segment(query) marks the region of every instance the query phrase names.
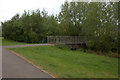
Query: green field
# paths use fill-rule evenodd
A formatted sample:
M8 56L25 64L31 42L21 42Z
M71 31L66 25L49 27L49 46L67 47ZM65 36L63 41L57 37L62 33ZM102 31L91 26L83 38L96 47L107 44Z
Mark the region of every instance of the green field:
M32 43L27 43L14 41L5 39L3 37L2 42L2 46L15 45L22 45L26 44L30 44Z
M2 46L2 41L3 37L0 37L0 46Z
M36 46L38 47L33 47L15 48L11 48L11 50L12 50L19 54L23 56L34 63L36 65L40 67L51 74L56 77L63 78L114 78L118 77L118 60L117 58L113 58L104 56L101 56L93 54L89 54L78 51L72 51L68 49L61 49L55 46Z

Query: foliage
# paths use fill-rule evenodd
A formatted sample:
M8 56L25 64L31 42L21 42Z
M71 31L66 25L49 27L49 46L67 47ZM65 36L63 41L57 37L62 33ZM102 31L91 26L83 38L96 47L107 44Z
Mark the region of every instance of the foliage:
M60 44L55 46L58 48L64 50L70 50L66 45Z
M40 12L40 10L32 11L24 11L24 12L21 17L19 14L17 14L10 20L3 23L2 24L2 29L3 33L2 33L5 39L8 39L17 41L33 43L34 42L40 43L42 40L47 38L47 36L60 36L58 35L65 36L86 36L88 42L86 43L88 48L97 51L102 51L102 52L106 51L110 51L117 50L118 44L118 3L116 2L78 2L72 1L74 2L68 2L66 1L65 3L61 5L61 12L57 15L56 16L52 15L48 15L44 8L43 11Z
M56 19L56 17L54 15L50 16L49 17L44 9L41 13L39 10L35 10L37 11L31 11L31 14L28 10L28 12L24 11L23 15L20 18L19 14L17 14L9 21L5 21L7 22L2 23L3 31L3 35L5 39L15 40L16 41L25 42L32 43L41 42L44 37L45 40L47 36L50 35L57 35L58 33L57 27L58 25Z
M87 15L87 19L85 20L85 24L84 24L86 28L86 33L87 31L86 35L88 36L88 40L89 40L87 45L94 50L99 50L103 52L104 51L109 51L113 49L113 48L116 49L117 49L118 35L118 15L116 14L118 10L118 3L92 3L88 4L92 7L88 7L90 8L86 14ZM103 7L106 6L108 7Z
M80 35L86 36L87 40L88 40L87 43L86 42L88 48L97 51L103 51L101 52L108 51L117 50L118 38L118 7L118 3L116 2L109 2L105 3L97 2L98 3L94 2L87 3L85 2L65 2L64 5L62 5L61 11L59 15L59 20L61 24L60 25L61 29L65 28L62 31L63 35L78 36L82 36Z

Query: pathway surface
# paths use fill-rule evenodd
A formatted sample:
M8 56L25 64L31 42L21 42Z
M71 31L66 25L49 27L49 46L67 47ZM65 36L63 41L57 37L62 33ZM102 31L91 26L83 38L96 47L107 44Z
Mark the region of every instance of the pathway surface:
M10 51L6 49L5 48L18 47L29 46L33 46L33 45L15 45L13 46L4 46L4 48L3 47L2 50L2 77L5 78L53 78L53 77L39 69L31 64L27 62L27 61L16 55ZM37 45L38 44L34 45L35 46L45 45L47 44L41 44Z
M50 45L56 45L54 44L27 44L25 45L15 45L5 46L1 46L4 48L8 48L21 47L28 47L33 46L37 46Z

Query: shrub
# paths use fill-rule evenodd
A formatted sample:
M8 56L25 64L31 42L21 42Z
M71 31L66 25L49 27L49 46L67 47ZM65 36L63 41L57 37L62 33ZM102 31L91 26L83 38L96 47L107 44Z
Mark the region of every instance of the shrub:
M65 50L70 50L67 46L62 44L59 44L55 46L57 47L57 48Z

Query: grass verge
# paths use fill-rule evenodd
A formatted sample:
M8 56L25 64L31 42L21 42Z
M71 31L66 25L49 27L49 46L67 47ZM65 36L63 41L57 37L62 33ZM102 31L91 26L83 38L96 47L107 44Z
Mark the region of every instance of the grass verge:
M36 65L42 67L42 69L43 69L58 78L117 78L118 76L118 60L117 58L113 58L105 56L101 56L93 54L89 54L78 51L73 51L65 49L64 50L59 48L55 46L37 46L35 47L13 48L10 49L26 58L27 59L31 61Z
M21 45L30 44L34 44L32 43L28 43L20 42L9 40L3 38L2 41L2 46L6 46L13 45Z

